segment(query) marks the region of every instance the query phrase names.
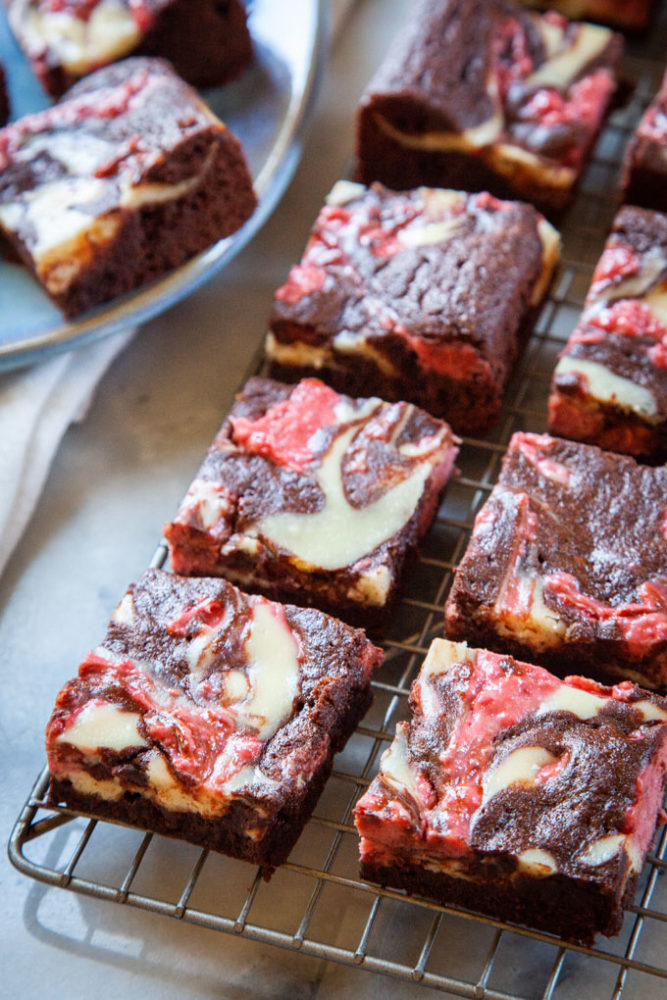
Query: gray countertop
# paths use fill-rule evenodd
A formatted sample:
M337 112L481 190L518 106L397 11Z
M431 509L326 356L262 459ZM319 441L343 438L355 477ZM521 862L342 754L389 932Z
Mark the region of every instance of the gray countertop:
M284 199L264 229L235 261L201 290L143 328L102 380L84 422L71 428L59 452L35 514L0 583L0 623L3 657L0 720L7 753L4 779L0 787L1 831L4 843L44 759L43 729L60 685L76 672L79 661L100 639L112 609L130 581L145 569L159 540L162 522L173 513L219 424L261 340L274 291L298 257L325 193L345 168L351 150L353 108L400 17L401 0L367 0L357 6L337 44L324 79L300 166ZM295 997L387 994L388 980L160 917L43 886L16 872L3 854L0 875L4 898L0 919L3 965L0 997L112 998Z

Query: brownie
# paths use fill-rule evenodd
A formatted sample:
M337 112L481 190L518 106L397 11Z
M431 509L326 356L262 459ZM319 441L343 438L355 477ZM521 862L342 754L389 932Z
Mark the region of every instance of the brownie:
M665 73L661 87L643 115L637 128L626 149L621 184L623 200L631 204L667 212L667 73Z
M627 206L619 212L594 275L581 318L559 358L553 378L549 403L549 427L553 433L661 463L667 461L667 214Z
M646 28L653 5L653 0L521 0L527 6L547 10L555 10L570 18L584 18L634 31Z
M224 579L184 579L152 569L127 591L113 614L104 642L84 659L77 677L61 689L46 732L51 802L174 836L261 866L265 876L285 860L314 807L331 768L333 755L342 748L371 701L370 679L383 654L366 639L365 634L315 610L284 606L243 594Z
M667 700L625 681L609 689L577 675L560 680L538 666L436 638L410 694L411 720L398 724L394 741L382 756L379 772L356 806L355 819L361 838L361 871L364 878L558 935L567 940L590 944L597 932L612 936L621 930L624 908L632 903L638 878L659 817L667 763Z
M584 671L604 680L626 677L656 689L667 686L667 467L639 466L632 458L546 435L516 433L511 439L498 482L477 517L468 547L458 568L446 608L446 635L539 662L561 675L570 671Z
M267 344L271 375L289 381L304 375L319 374L337 389L358 394L373 393L390 400L406 399L449 421L457 432L475 433L487 429L498 417L506 382L559 256L559 235L530 205L500 201L486 193L470 195L457 191L424 188L397 193L376 184L368 188L342 180L334 187L316 221L300 264L292 268L286 284L276 292Z
M0 131L0 226L16 251L68 318L155 279L239 228L253 212L256 200L240 143L192 90L161 60L136 57L101 70L75 86L61 102L47 110L23 118Z
M389 404L377 398L355 399L339 394L316 379L305 379L293 387L255 377L246 384L213 443L174 520L165 526L173 570L181 574L223 575L246 588L300 604L312 604L368 626L383 624L396 603L407 563L435 515L439 493L452 472L458 442L447 425L407 403Z
M247 14L242 0L4 0L12 28L43 86L53 96L59 96L80 78L95 70L130 55L156 56L170 60L178 74L193 85L203 87L225 83L237 76L252 58L252 45L246 22Z
M605 27L570 22L557 13L537 14L507 0L421 0L362 97L357 114L356 149L356 178L365 183L378 180L397 190L423 184L489 191L501 197L520 197L551 213L558 213L569 203L574 187L587 162L616 88L615 75L622 54L623 40Z

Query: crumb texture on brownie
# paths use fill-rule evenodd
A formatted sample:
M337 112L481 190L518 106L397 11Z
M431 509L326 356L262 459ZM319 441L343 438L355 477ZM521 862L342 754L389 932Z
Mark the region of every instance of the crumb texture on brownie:
M667 216L657 212L626 206L619 213L594 274L581 318L560 357L554 373L549 404L549 426L554 433L626 453L662 461L667 457Z
M597 448L543 435L517 433L512 437L499 480L476 519L471 541L459 566L446 609L446 634L540 661L560 673L577 668L604 678L626 676L652 687L667 686L667 468L639 466L629 457L611 454Z
M208 86L232 80L251 59L252 47L246 23L246 10L241 0L6 0L10 23L19 42L32 62L34 70L49 93L57 97L78 79L99 68L132 54L156 56L168 59L182 78L197 86Z
M293 387L255 377L246 385L221 429L173 521L164 530L170 545L172 566L178 573L220 573L248 587L339 610L368 607L385 608L396 594L404 560L431 523L440 490L450 476L458 447L448 426L407 403L388 404L377 398L355 399L340 394L316 379L305 379Z
M624 201L630 204L667 212L667 71L658 92L646 110L625 152L621 185Z
M236 229L252 214L256 201L241 145L197 95L161 60L136 57L102 70L76 85L61 102L44 111L19 119L0 132L0 226L52 298L70 316L155 278Z
M357 117L357 178L366 183L377 179L395 188L409 188L421 183L490 190L502 196L514 193L554 212L564 207L590 154L615 89L615 73L623 48L622 38L600 25L569 22L554 11L542 16L505 0L477 0L463 5L453 0L423 1L399 37L362 98Z
M380 770L356 807L355 818L361 837L361 867L365 877L487 912L502 919L528 923L571 939L590 941L595 933L617 934L653 836L662 799L667 761L667 701L626 681L610 689L579 676L560 680L540 667L436 638L410 694L411 720L398 724L395 739L381 759Z
M62 688L46 732L53 798L84 803L93 812L106 809L119 818L190 837L195 816L200 835L191 839L271 867L294 840L307 816L302 814L313 787L319 792L333 758L368 705L370 676L382 655L360 632L317 611L294 608L243 594L225 580L187 580L153 569L128 590L113 616L104 642L83 661L77 677ZM271 826L291 815L298 825L277 842Z
M424 188L397 193L376 184L369 188L342 180L333 188L314 225L301 262L291 269L286 283L276 292L266 350L273 374L289 378L320 371L337 389L411 401L448 420L458 432L487 428L497 415L508 375L519 346L519 335L546 289L559 255L559 234L529 205L499 200L486 193L471 195L458 191Z

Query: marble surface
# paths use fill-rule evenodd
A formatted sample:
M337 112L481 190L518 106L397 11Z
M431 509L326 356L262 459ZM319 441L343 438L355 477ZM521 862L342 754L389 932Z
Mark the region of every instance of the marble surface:
M306 140L302 162L282 203L253 243L218 277L162 317L148 324L116 361L100 385L85 421L69 430L35 514L0 582L0 633L2 649L0 725L6 750L4 779L0 785L0 833L4 843L44 759L43 730L58 689L102 635L110 613L129 582L147 566L159 539L161 525L173 512L200 461L261 341L273 293L299 255L323 196L346 167L352 143L352 113L360 93L405 9L400 0L360 0L347 22L332 55ZM422 988L392 984L383 977L353 970L44 886L16 872L3 855L0 867L3 904L0 914L1 998L110 998L202 998L374 996L425 996Z

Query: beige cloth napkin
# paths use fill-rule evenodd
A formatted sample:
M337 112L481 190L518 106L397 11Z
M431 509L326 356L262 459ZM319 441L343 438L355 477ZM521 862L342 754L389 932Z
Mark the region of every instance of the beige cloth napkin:
M0 575L31 518L62 439L69 425L84 418L99 382L116 355L125 347L135 333L133 328L89 346L58 356L24 371L0 375ZM338 33L354 0L331 0L332 37Z
M134 335L135 329L129 329L85 348L60 355L26 370L0 376L0 574L30 519L63 436L70 424L83 419L98 383L112 361Z

